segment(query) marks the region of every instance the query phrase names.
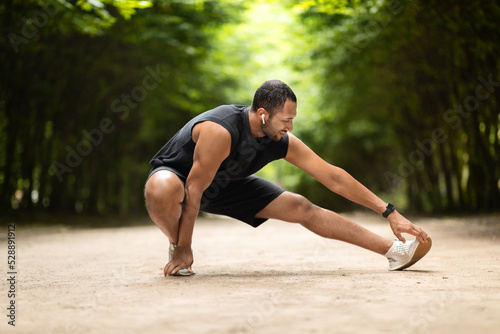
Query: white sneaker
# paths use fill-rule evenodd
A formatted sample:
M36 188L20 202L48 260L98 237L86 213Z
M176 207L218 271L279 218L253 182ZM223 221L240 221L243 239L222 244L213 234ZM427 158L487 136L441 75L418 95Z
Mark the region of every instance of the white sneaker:
M190 276L194 274L188 269L180 269L174 274L172 275L175 276ZM172 260L174 248L177 246L169 242L168 260L169 262Z
M402 270L409 267L414 264L418 261L424 256L425 256L432 246L432 242L431 238L428 238L428 242L424 244L417 239L404 243L396 238L393 244L389 250L385 255L389 261L389 270L392 271L398 270Z

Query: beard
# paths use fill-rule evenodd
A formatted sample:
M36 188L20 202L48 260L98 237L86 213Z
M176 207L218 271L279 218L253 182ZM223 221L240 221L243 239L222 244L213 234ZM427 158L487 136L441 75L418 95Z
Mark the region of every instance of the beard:
M274 141L277 142L278 142L281 140L281 136L279 135L279 131L274 128L269 121L265 124L263 124L261 128L263 133L269 138Z

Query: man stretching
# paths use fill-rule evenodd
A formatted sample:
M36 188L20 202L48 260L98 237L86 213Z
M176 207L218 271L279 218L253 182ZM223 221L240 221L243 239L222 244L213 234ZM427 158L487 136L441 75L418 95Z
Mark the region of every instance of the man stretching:
M151 160L152 169L145 186L146 207L151 218L170 241L169 260L164 269L165 276L176 275L192 275L193 256L191 247L194 224L199 211L229 216L256 227L269 219L276 219L301 225L322 237L344 241L364 248L385 256L389 261L389 270L401 270L414 264L428 252L432 243L425 231L413 224L395 210L392 204L384 202L344 170L326 162L295 136L291 133L297 112L297 99L290 87L278 79L264 82L257 90L251 106L224 105L198 115L176 133ZM387 218L397 240L393 242L376 234L332 211L316 206L300 195L286 191L274 184L253 174L270 162L282 158L305 171L333 192L369 208ZM416 239L407 243L401 233L413 235Z

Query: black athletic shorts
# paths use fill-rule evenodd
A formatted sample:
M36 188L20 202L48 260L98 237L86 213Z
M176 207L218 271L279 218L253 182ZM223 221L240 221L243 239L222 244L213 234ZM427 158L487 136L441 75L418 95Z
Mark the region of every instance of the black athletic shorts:
M200 211L215 214L228 216L237 219L246 223L253 227L257 227L266 221L268 218L257 218L254 216L285 191L280 187L269 181L254 175L237 180L225 181L215 180L207 189L203 194L200 206ZM186 179L181 173L172 168L165 166L161 166L151 170L148 179L156 172L162 170L168 170L175 173L184 183Z

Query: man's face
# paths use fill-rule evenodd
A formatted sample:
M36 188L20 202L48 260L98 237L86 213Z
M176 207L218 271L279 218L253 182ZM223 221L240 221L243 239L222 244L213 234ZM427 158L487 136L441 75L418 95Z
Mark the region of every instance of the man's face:
M274 141L279 141L285 136L287 132L293 130L293 120L296 116L297 112L297 104L287 99L282 109L277 112L273 117L269 118L266 124L262 124L261 128L265 135L272 139Z

